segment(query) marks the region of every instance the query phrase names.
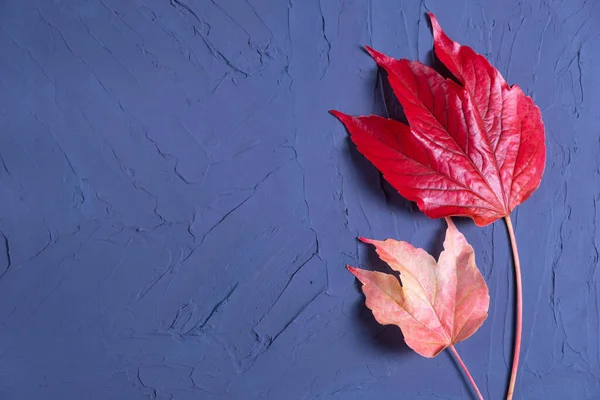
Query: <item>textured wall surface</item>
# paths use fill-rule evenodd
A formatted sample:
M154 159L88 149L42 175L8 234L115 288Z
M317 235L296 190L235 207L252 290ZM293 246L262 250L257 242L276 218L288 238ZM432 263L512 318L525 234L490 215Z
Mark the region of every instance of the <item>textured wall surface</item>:
M357 235L405 240L438 252L445 222L428 219L396 193L348 141L344 127L326 111L332 107L353 114L385 113L378 70L360 46L370 45L393 56L431 62L432 39L425 11L434 11L448 35L486 55L510 82L519 84L541 107L547 130L548 165L541 187L514 215L524 271L525 301L524 345L518 399L600 399L600 303L598 262L600 181L600 6L597 1L447 1L211 0L3 0L0 9L0 400L86 399L469 399L471 391L447 351L431 361L415 354L404 345L398 328L377 325L345 263L377 268L372 251L355 240ZM458 225L476 249L478 264L491 288L490 318L470 340L457 346L487 399L500 399L505 390L511 354L513 281L506 231L502 221L482 229L463 219Z

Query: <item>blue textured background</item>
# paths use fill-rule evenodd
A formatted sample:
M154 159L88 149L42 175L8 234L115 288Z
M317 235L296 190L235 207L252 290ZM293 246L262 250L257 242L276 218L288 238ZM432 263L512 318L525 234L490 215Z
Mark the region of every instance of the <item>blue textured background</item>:
M3 0L0 11L0 400L86 399L468 399L472 394L447 351L430 361L406 348L397 328L377 326L345 264L376 267L372 252L354 239L358 235L383 239L389 235L438 252L445 222L428 219L399 197L348 141L344 127L326 112L332 107L354 114L385 113L375 64L360 48L367 44L393 56L430 61L432 39L425 11L434 11L448 35L486 55L511 83L518 83L541 107L547 129L548 163L542 186L514 215L524 271L525 299L524 347L517 397L523 399L600 399L598 228L600 125L600 8L597 1L432 1L104 0ZM458 224L476 249L478 264L489 284L492 301L489 319L470 340L457 346L487 398L501 399L506 387L512 336L512 279L506 231L502 221L480 230L467 220Z

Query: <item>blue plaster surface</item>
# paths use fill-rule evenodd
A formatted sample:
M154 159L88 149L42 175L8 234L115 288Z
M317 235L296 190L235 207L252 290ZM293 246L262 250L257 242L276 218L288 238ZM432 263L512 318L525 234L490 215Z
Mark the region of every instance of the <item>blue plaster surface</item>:
M356 236L403 239L438 252L445 222L426 218L396 193L349 143L343 126L326 111L333 108L352 114L386 113L375 63L360 49L366 44L393 56L430 61L432 39L425 11L434 11L448 35L486 55L510 82L519 84L541 107L547 130L548 162L541 188L513 214L523 263L525 314L522 362L517 399L600 399L598 228L600 128L600 7L597 1L446 1L212 0L3 0L0 11L0 400L86 399L217 399L468 399L473 395L448 353L427 360L407 349L397 328L377 325L345 264L377 268L371 249L357 242ZM512 354L512 277L506 231L502 221L482 229L463 219L458 225L476 249L478 263L490 287L490 317L472 338L457 346L487 399L503 398Z

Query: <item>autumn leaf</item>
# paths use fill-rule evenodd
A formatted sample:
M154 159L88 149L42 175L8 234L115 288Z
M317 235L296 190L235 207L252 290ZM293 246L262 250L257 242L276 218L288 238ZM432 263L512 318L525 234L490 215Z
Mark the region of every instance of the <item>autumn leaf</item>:
M429 13L433 29L435 54L460 83L444 78L433 69L417 61L397 60L367 47L368 51L380 67L387 71L389 81L405 112L409 125L377 116L355 117L332 111L346 126L359 151L377 167L388 181L406 198L417 203L420 209L429 217L470 216L478 226L484 226L509 215L514 208L528 198L540 184L545 164L545 136L540 110L517 85L509 86L499 72L483 57L472 50L449 39L440 27L435 17Z
M434 357L446 348L471 337L487 318L490 299L487 286L475 263L474 251L465 238L457 229L450 218L446 218L448 226L443 250L437 262L430 254L405 242L389 239L382 241L360 238L364 242L374 245L380 258L394 270L400 273L402 286L395 275L347 267L362 283L367 307L371 309L377 321L385 325L398 325L402 331L407 345L423 357Z

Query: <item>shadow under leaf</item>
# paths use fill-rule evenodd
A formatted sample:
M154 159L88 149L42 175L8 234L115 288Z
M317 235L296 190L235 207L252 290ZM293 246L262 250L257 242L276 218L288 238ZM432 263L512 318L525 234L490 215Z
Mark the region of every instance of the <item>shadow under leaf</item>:
M401 330L396 326L390 325L380 325L375 319L370 309L365 306L364 301L357 301L353 309L353 313L365 332L372 340L361 342L366 345L372 347L377 350L387 353L392 353L403 354L413 352L405 343Z

